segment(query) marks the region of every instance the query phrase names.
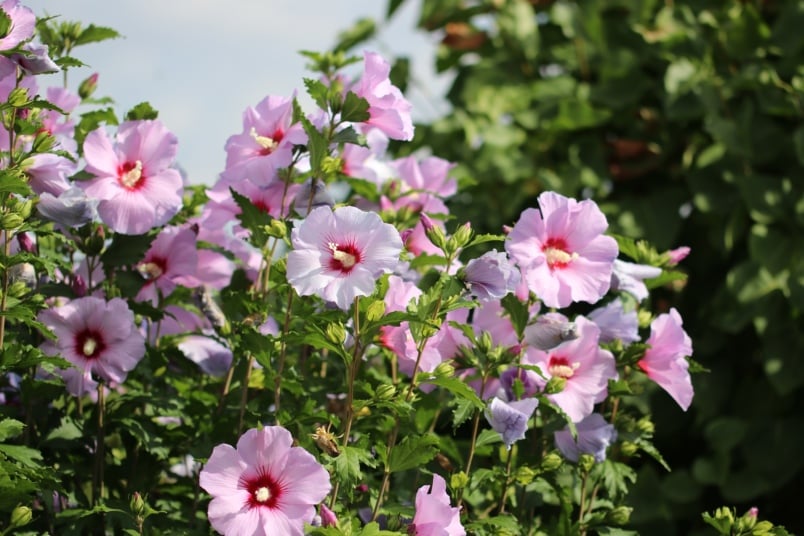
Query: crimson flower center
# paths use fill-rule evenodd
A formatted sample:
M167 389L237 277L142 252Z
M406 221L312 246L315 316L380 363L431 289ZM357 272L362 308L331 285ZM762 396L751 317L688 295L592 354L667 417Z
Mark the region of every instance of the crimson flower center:
M328 244L331 254L329 262L329 268L334 271L338 271L348 274L353 268L357 264L361 261L362 257L360 251L351 243L341 245L331 242Z
M554 377L560 377L566 379L571 378L580 366L579 362L570 363L567 358L558 356L551 356L548 365L548 372Z
M248 506L252 508L264 506L270 508L276 507L283 490L277 481L262 468L260 468L255 476L248 478L241 477L240 487L246 489L249 495L247 502Z
M87 359L95 359L99 357L101 353L105 350L106 344L103 337L98 331L91 329L85 329L76 335L74 349L77 354L81 355Z
M137 265L137 270L143 278L149 281L157 279L167 271L167 260L161 257L155 257L147 261L142 262Z
M284 133L281 129L277 129L271 136L263 136L258 133L254 127L252 127L249 134L261 148L258 153L262 156L270 155L277 147L284 137Z
M118 168L118 181L123 187L129 190L137 190L143 185L145 177L144 178L143 167L141 160L137 160L134 162L127 162Z
M571 261L578 257L578 253L569 252L566 242L560 238L549 238L543 245L542 250L547 260L548 266L552 269L562 269L569 265Z

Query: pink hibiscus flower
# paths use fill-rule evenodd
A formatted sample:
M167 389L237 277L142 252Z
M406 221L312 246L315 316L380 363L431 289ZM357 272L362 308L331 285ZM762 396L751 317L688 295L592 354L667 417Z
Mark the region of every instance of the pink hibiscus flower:
M592 200L577 201L552 192L543 192L538 199L540 211L532 208L526 209L510 233L505 247L510 256L521 268L529 289L535 293L548 307L565 307L574 302L581 301L596 303L609 289L614 261L619 251L615 240L602 234L608 226L606 218Z
M160 296L165 297L171 294L178 284L192 289L199 284L196 274L198 263L198 253L196 247L196 233L189 227L165 227L152 243L143 260L137 264L136 269L145 278L145 283L136 296L136 301L149 301L153 305L157 306Z
M412 105L406 100L399 89L392 84L389 77L390 71L390 65L378 54L370 52L364 52L364 73L355 90L356 94L368 101L370 118L365 124L369 126L378 128L390 138L400 140L412 140L414 129L411 116Z
M449 496L446 491L446 481L439 475L434 473L432 485L427 485L420 487L416 494L415 505L415 514L411 525L408 530L408 534L419 536L465 536L466 532L460 521L460 507L451 507Z
M334 211L327 207L320 207L312 211L302 223L292 231L293 250L288 254L287 263L288 281L300 295L317 295L347 311L357 296L367 296L373 293L378 277L383 273L390 273L396 267L403 243L395 227L383 222L376 213L361 211L355 207L339 207Z
M41 311L38 319L55 333L57 339L42 346L45 352L62 356L76 366L80 374L79 381L67 384L71 394L80 395L87 391L87 383L94 384L93 374L108 382L121 383L145 354L145 341L134 322L134 316L124 300L115 298L108 302L100 298L85 297L71 301L65 305Z
M8 18L10 23L8 33L0 38L0 50L9 50L32 37L34 32L36 19L35 15L32 10L27 7L19 5L19 0L6 0L0 6L0 10L2 10Z
M89 195L100 200L98 210L101 220L116 232L124 234L142 234L169 221L182 206L182 178L178 171L170 167L175 159L177 148L177 139L160 121L127 121L119 126L114 145L102 128L88 134L84 143L84 156L87 162L86 170L96 177L79 183Z
M608 380L617 378L617 374L614 357L611 353L598 347L600 330L594 323L580 316L575 319L578 334L578 338L560 344L548 352L528 347L523 361L527 364L537 365L546 378L561 378L566 381L563 390L559 393L548 395L549 399L563 410L574 422L578 422L593 412L594 404L603 401L607 395ZM538 378L540 382L544 385L544 379Z
M688 370L689 364L686 357L692 355L692 344L691 339L683 329L681 316L673 307L668 314L660 314L651 324L651 333L647 343L651 346L645 353L644 357L638 362L638 366L654 381L668 393L680 406L685 411L689 408L694 394L690 375Z
M200 486L213 496L208 508L209 522L218 532L225 535L262 536L277 534L300 536L304 534L304 524L312 522L316 512L314 507L327 496L331 487L329 474L310 453L300 447L292 447L293 439L290 432L278 425L248 430L239 438L236 449L226 444L216 446L200 474Z

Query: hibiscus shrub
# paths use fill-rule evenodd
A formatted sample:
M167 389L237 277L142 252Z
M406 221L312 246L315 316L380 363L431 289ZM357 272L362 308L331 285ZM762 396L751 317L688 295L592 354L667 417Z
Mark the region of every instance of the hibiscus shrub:
M412 139L411 105L389 78L390 66L381 56L366 51L358 79L349 81L342 68L361 61L338 52L306 54L317 77L304 82L317 108L306 113L295 99L270 95L243 113L243 129L226 141L226 166L212 187L191 186L175 166L177 139L145 102L119 118L106 99L93 99L98 77L84 79L75 95L67 85L73 47L116 36L111 29L45 19L37 24L42 45L34 44L34 15L15 0L0 5L0 113L2 117L0 333L0 528L3 534L210 534L437 534L630 534L626 495L636 479L635 460L667 466L652 440L655 428L647 395L661 388L685 412L692 402L693 346L677 309L652 302L650 290L684 279L678 266L686 250L657 251L645 243L607 234L608 220L595 203L545 191L510 227L486 235L451 220L447 202L458 190L449 162L425 153L394 159L388 144ZM723 508L704 519L722 533L787 534L749 512L741 517ZM64 86L42 90L43 74L62 70Z

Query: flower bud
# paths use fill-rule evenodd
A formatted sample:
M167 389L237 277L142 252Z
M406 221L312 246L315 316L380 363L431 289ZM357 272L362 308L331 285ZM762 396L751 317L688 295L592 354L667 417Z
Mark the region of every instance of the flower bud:
M276 238L284 238L287 234L287 227L286 223L282 220L278 219L273 219L270 223L266 228L265 231L267 235Z
M83 277L79 274L74 274L72 277L71 285L74 295L79 298L86 296L87 292L87 286L86 282Z
M86 100L93 94L97 87L99 74L98 73L94 73L88 77L81 82L78 89L78 94L82 100Z
M133 514L138 517L142 517L144 515L146 508L145 502L142 497L138 492L134 492L130 500L130 509Z
M396 389L394 385L388 384L382 384L377 388L376 393L376 399L381 400L387 401L393 399L396 394Z
M325 504L321 504L320 508L321 526L324 527L337 526L338 520L334 512L328 508Z
M326 329L326 333L328 340L338 345L343 345L346 339L346 332L344 326L339 322L337 323L331 323L327 324Z
M631 442L627 441L623 441L621 447L622 453L626 456L630 456L628 457L635 455L639 451L639 447L635 444Z
M544 391L545 394L556 394L561 392L564 390L567 380L565 378L558 376L554 376L550 378L545 386Z
M515 479L518 484L524 486L530 484L538 473L538 472L527 466L520 466L517 470L515 475Z
M26 233L20 233L16 235L20 250L29 253L36 253L36 246L30 234Z
M5 213L0 218L0 229L7 230L14 230L22 226L24 222L24 218L18 214L14 213Z
M442 229L437 225L423 212L420 216L420 220L424 228L425 234L430 241L437 247L442 250L444 250L446 246L446 238Z
M439 364L434 371L434 373L437 377L452 378L455 374L455 366L450 362L446 361Z
M8 97L7 101L10 106L18 108L26 106L30 102L30 98L28 94L28 90L24 87L15 87L10 93Z
M623 506L618 506L607 513L605 518L608 523L619 526L627 524L629 522L631 513L634 508Z
M560 455L555 452L550 452L543 458L540 466L541 470L547 472L551 472L557 470L563 463L563 459Z
M455 490L462 489L468 485L469 480L468 476L465 472L461 471L451 475L450 482L450 487Z
M592 468L595 464L594 456L590 454L585 453L580 455L578 462L578 466L584 473L588 473Z
M654 423L647 417L642 417L637 423L637 429L644 434L651 435L654 433L655 429Z
M21 527L31 522L32 518L32 511L30 507L23 505L19 505L11 512L10 526L9 528Z

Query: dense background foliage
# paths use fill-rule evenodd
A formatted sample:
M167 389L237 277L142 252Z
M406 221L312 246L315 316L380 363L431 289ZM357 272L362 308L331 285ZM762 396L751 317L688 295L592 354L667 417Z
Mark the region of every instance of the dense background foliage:
M674 470L668 473L649 461L640 469L637 487L631 495L635 523L646 535L692 534L700 524L698 512L723 502L759 506L760 511L793 530L801 527L797 493L802 478L804 439L804 332L801 313L804 300L804 219L804 126L801 121L804 102L804 3L800 1L673 1L423 0L418 26L441 40L433 57L439 71L455 73L448 97L453 110L443 118L418 128L415 143L459 164L456 174L472 186L450 204L459 221L470 220L483 231L512 224L523 207L531 206L538 192L547 189L599 199L616 232L648 239L660 249L686 243L693 251L687 262L689 285L671 302L681 310L695 345L695 358L712 373L695 376L696 400L688 414L679 415L666 398L656 397L657 444ZM372 26L364 20L344 35L344 48L371 35ZM404 84L410 61L402 57L397 63L398 83ZM405 0L390 0L387 13L390 18Z

